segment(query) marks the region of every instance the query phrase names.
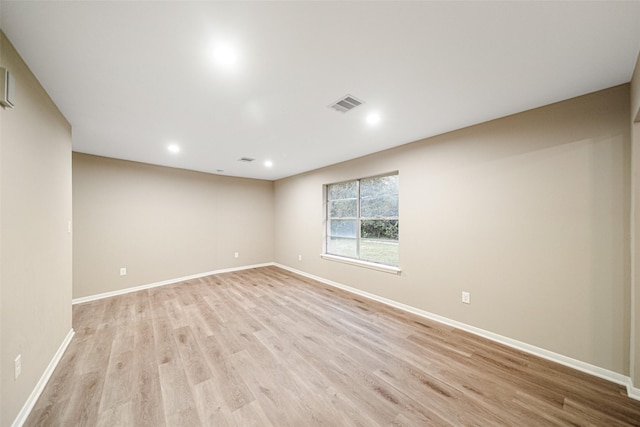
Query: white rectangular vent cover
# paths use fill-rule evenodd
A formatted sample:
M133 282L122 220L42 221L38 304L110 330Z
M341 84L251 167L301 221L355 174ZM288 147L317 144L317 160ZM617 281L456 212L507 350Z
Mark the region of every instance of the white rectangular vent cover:
M330 105L328 106L335 110L340 112L345 113L362 104L364 102L350 95L346 95Z
M243 157L238 160L238 161L243 162L252 162L256 159L247 157Z

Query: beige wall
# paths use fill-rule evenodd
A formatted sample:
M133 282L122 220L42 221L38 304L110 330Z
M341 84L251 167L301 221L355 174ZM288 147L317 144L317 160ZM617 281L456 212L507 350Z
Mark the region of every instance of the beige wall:
M640 56L639 54L631 84L631 105L632 165L632 215L631 219L632 225L632 254L632 278L631 285L633 289L631 303L632 316L631 321L631 377L635 388L640 388Z
M271 262L274 258L273 247L273 182L221 176L73 153L73 211L74 215L73 296L78 298L220 269ZM127 276L119 276L120 267L127 267ZM239 252L239 258L234 258L234 252Z
M629 372L629 173L629 85L618 87L504 118L276 182L276 261L301 270L623 374ZM396 170L400 173L400 276L322 259L323 184ZM471 291L471 305L461 304L462 290Z
M6 38L2 34L0 64L14 74L16 85L16 104L14 109L0 109L1 130L0 135L0 219L1 225L0 248L2 256L0 266L0 362L2 371L0 395L1 406L0 425L5 426L11 425L71 328L71 250L72 238L67 226L71 216L71 128ZM22 354L22 375L14 381L14 359L18 354Z

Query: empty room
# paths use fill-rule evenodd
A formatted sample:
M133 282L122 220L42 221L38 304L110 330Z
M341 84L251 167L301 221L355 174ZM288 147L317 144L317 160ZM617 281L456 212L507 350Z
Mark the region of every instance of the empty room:
M0 1L0 426L640 426L640 1Z

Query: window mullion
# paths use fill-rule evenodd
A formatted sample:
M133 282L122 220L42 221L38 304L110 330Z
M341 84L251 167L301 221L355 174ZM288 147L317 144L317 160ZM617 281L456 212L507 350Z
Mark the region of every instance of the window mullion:
M360 189L360 180L356 180L357 195L356 218L357 216L356 225L357 228L356 233L356 250L357 258L361 260L361 254L360 250L361 244L361 211L360 202L361 198Z
M324 248L324 252L327 253L330 251L330 244L331 234L330 225L332 220L330 210L330 202L329 198L330 186L324 186L325 195L324 193L325 211L325 231Z

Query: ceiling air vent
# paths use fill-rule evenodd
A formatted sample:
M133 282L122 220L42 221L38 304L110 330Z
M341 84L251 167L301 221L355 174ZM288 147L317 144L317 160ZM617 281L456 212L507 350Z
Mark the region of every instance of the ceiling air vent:
M363 102L350 95L346 95L330 105L328 106L335 110L340 112L345 113L362 104Z
M238 160L238 161L243 162L249 163L254 161L256 159L247 157L243 157Z

